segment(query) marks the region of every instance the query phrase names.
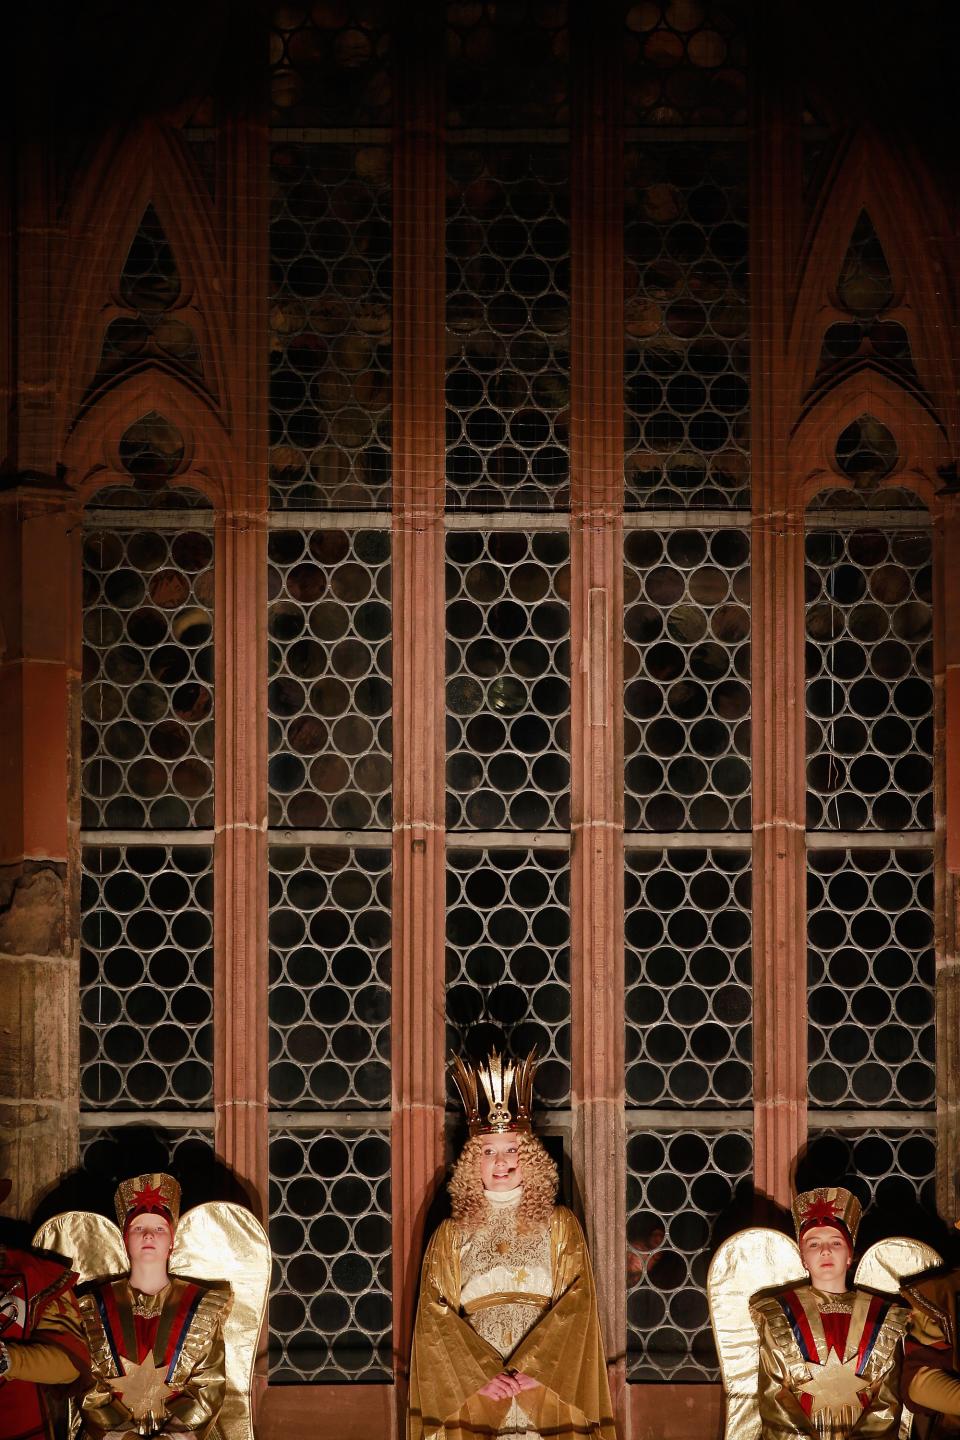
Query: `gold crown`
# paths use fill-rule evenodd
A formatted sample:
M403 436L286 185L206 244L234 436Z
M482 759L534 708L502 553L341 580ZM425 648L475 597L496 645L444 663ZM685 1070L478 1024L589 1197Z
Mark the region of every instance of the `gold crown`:
M500 1056L497 1051L491 1051L486 1062L466 1061L457 1055L451 1056L451 1073L465 1110L470 1136L511 1131L531 1132L531 1115L533 1099L533 1078L539 1062L534 1047L524 1059L517 1061ZM481 1118L481 1090L486 1103L486 1118ZM513 1113L510 1108L511 1091L514 1105Z
M861 1202L849 1191L840 1187L822 1187L796 1195L791 1208L798 1242L806 1230L818 1225L834 1226L846 1235L852 1247L855 1243L862 1212Z
M114 1201L118 1221L121 1231L125 1232L127 1224L135 1212L156 1211L168 1215L172 1226L176 1226L179 1218L181 1194L179 1185L172 1176L158 1171L135 1176L121 1182L115 1194Z

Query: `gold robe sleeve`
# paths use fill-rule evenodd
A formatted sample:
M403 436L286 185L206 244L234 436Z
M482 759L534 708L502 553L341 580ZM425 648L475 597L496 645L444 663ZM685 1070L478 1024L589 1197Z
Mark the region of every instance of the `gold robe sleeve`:
M54 1385L71 1384L79 1378L80 1369L60 1342L66 1334L81 1346L86 1342L75 1296L71 1290L59 1296L45 1309L28 1340L5 1342L9 1357L8 1378L38 1384Z
M411 1364L408 1440L450 1440L463 1434L495 1436L509 1402L488 1402L475 1394L481 1386L508 1366L536 1378L541 1389L523 1392L519 1400L532 1425L558 1440L581 1436L596 1440L614 1440L615 1432L591 1269L580 1225L567 1209L556 1207L551 1228L553 1283L552 1304L506 1362L459 1314L460 1280L460 1236L452 1222L444 1222L430 1242L424 1261Z
M586 1435L601 1440L615 1440L615 1428L603 1345L600 1331L592 1270L581 1226L566 1207L555 1208L551 1232L554 1286L551 1305L509 1358L510 1367L539 1380L543 1392L523 1392L520 1402L536 1428L549 1435Z
M424 1258L411 1359L408 1425L408 1440L428 1440L445 1434L447 1422L455 1419L479 1388L504 1369L501 1357L459 1314L460 1292L460 1237L452 1221L444 1221L431 1239Z
M167 1414L181 1425L189 1428L202 1440L211 1432L223 1406L226 1384L223 1327L231 1302L229 1292L210 1290L203 1296L170 1380L180 1393L166 1402Z
M91 1292L79 1297L78 1303L90 1350L92 1373L91 1383L80 1404L80 1413L82 1433L100 1440L112 1430L130 1428L132 1419L128 1408L114 1397L109 1381L112 1373L109 1347L101 1325L95 1297Z

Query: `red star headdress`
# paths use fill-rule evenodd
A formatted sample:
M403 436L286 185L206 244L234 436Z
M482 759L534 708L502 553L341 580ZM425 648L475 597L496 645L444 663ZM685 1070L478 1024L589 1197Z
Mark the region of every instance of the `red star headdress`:
M171 1175L157 1172L132 1177L120 1183L115 1195L115 1206L119 1225L125 1235L129 1224L137 1215L145 1213L158 1213L168 1220L173 1228L177 1225L180 1211L180 1187Z
M840 1187L825 1187L798 1194L792 1205L792 1213L798 1242L806 1231L816 1226L829 1226L837 1228L853 1250L862 1212L860 1203L851 1192Z

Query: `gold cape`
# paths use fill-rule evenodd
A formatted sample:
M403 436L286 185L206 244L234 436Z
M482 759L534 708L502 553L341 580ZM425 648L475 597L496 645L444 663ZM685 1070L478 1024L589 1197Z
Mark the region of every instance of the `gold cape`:
M470 1326L460 1312L460 1253L462 1237L453 1221L444 1221L430 1241L423 1263L411 1361L408 1440L474 1440L478 1436L496 1437L510 1401L490 1401L475 1392L507 1365L536 1379L542 1388L521 1393L520 1400L533 1430L552 1440L588 1437L592 1440L615 1440L615 1428L597 1312L593 1276L581 1227L568 1208L557 1206L551 1221L551 1252L553 1284L550 1306L506 1360Z

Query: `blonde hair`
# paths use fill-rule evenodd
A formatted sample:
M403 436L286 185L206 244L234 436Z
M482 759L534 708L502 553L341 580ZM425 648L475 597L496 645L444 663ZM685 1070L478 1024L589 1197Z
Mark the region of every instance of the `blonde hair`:
M545 1229L553 1210L558 1186L557 1166L540 1141L529 1132L516 1132L521 1175L522 1195L517 1209L518 1227L524 1234ZM485 1141L483 1134L469 1138L454 1166L448 1186L453 1220L465 1232L474 1232L488 1220L488 1208L480 1177L480 1158Z

